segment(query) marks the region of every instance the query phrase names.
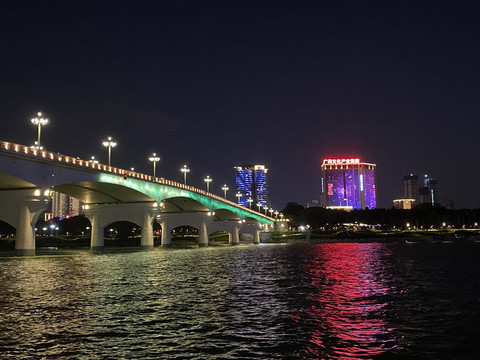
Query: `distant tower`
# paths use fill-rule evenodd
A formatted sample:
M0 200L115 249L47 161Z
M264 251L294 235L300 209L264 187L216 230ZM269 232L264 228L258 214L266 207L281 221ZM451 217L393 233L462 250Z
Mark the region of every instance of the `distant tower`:
M439 204L438 191L438 181L434 179L429 177L425 173L424 180L424 186L419 189L419 200L421 204L437 205Z
M255 208L259 204L263 207L268 206L268 188L267 175L268 169L263 165L245 165L235 167L236 175L237 193L242 195L238 197L238 204L247 207ZM252 199L251 203L249 203L249 199Z
M416 204L417 202L418 204L418 195L419 197L418 188L418 176L413 174L411 174L403 177L404 192L404 198L407 199L414 199Z
M350 158L346 159L324 159L322 165L322 181L321 185L322 199L322 206L327 208L360 209L372 209L376 208L376 164L361 162L359 158Z

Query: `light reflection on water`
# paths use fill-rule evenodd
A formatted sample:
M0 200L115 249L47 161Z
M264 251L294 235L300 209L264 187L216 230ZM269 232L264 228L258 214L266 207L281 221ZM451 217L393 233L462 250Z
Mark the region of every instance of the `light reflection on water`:
M43 256L28 258L0 258L0 359L55 357L65 359L141 358L146 359L198 359L379 358L391 356L414 356L426 358L470 358L480 350L477 344L480 296L479 244L373 244L320 244L219 247L141 252L113 252L101 254L79 251L53 257Z

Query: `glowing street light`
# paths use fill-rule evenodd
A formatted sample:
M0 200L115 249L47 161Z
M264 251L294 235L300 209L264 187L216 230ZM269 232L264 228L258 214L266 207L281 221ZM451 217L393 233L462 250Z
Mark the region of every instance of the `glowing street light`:
M184 175L184 183L186 186L186 181L187 173L191 171L189 170L191 169L187 168L187 165L184 165L183 168L180 169L180 170Z
M275 211L275 218L279 218L278 217L279 212L277 211Z
M229 188L225 183L222 187L222 189L224 192L224 198L228 197L226 195L226 193L229 189Z
M116 141L115 143L112 139L112 137L108 137L106 141L103 142L103 146L107 147L108 149L108 166L112 165L111 164L111 149L116 146Z
M251 204L253 201L253 199L252 198L248 198L248 200L247 200L249 204L249 208L251 209Z
M153 162L153 176L155 179L156 175L156 164L159 160L160 162L160 157L157 156L156 153L153 153L151 157L149 157L149 161Z
M271 209L269 209L270 215L271 218L272 216L274 211L271 207Z
M262 207L261 203L257 203L258 210L259 214L261 211L261 207Z
M36 125L38 128L38 135L37 139L36 146L38 149L42 149L40 142L41 134L41 126L46 126L44 125L48 124L48 119L43 117L42 113L38 111L37 116L37 117L31 119L32 124Z
M239 192L237 192L235 196L237 197L237 203L240 204L240 199L242 196L243 195Z
M207 175L206 179L205 177L204 180L206 184L206 187L208 193L209 191L209 187L210 181L211 183L213 179L211 178Z
M263 208L265 211L265 215L267 215L267 212L268 208L269 207L265 206Z

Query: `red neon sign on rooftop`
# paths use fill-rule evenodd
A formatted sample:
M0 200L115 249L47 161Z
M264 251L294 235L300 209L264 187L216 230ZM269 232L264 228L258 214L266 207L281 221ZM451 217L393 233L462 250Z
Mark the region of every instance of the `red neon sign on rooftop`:
M360 163L360 159L358 158L342 158L340 159L324 159L323 161L323 165L347 165L358 164Z

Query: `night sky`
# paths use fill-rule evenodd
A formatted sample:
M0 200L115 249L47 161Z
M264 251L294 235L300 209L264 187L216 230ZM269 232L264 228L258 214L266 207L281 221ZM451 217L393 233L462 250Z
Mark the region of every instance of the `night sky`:
M36 140L36 128L29 121L40 110L51 120L42 132L42 142L48 150L87 159L94 155L106 164L108 151L100 144L109 135L119 143L112 153L112 165L152 174L153 168L147 157L154 151L161 156L156 175L182 182L180 168L186 163L191 169L186 182L205 189L204 176L212 176L211 191L220 195L223 183L230 185L229 198L234 201L235 175L233 166L245 164L265 164L269 170L269 195L273 208L281 210L289 200L304 205L307 201L320 198L321 160L326 157L353 156L377 164L378 207L391 207L393 198L403 197L403 176L411 173L430 176L438 180L441 202L453 200L456 208L480 207L480 163L479 158L480 106L480 14L474 2L412 1L220 1L2 1L0 5L0 139L30 145Z

